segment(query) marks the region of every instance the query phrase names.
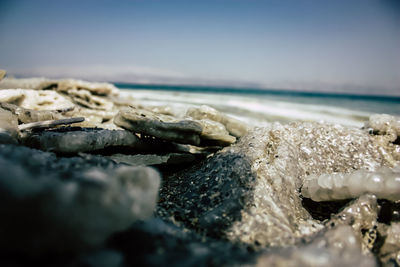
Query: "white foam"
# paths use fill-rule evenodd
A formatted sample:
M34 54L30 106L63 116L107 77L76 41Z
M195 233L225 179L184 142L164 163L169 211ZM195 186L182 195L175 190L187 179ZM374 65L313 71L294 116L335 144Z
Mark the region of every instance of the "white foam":
M122 95L127 94L131 95L141 103L148 105L170 105L182 109L205 104L213 107L238 119L254 125L264 124L274 121L321 121L359 127L363 126L363 122L367 120L371 113L359 111L338 107L328 106L321 104L305 104L281 101L277 101L266 98L254 96L243 96L223 94L195 93L147 90L122 90Z

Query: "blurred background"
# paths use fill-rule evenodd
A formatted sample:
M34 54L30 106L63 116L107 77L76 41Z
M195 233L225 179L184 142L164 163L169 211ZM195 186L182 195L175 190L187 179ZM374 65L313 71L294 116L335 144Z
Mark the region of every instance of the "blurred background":
M45 76L50 78L69 77L115 82L156 84L225 86L247 88L265 88L325 92L400 96L400 0L339 0L331 1L309 0L212 0L193 1L129 0L116 1L98 0L75 1L25 0L0 0L0 68L7 69L9 74L16 77Z

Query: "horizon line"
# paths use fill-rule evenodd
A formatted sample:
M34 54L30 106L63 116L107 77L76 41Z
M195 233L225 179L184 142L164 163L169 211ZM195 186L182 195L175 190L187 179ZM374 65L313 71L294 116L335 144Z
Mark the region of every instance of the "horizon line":
M345 97L352 97L357 96L358 98L362 98L366 100L390 100L396 102L400 102L400 95L383 95L349 92L320 91L297 89L278 88L266 87L245 87L239 86L217 85L182 84L173 84L151 83L120 82L119 82L109 81L117 87L123 89L128 89L133 86L138 87L138 89L158 90L154 87L162 87L159 89L165 89L168 91L176 91L177 88L184 92L202 92L206 91L208 93L227 93L250 94L255 94L266 93L278 95L305 96L312 97L325 96L342 98ZM211 88L213 90L206 90Z

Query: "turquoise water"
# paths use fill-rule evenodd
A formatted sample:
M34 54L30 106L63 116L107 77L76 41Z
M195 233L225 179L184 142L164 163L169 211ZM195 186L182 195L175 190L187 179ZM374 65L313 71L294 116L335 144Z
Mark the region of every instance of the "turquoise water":
M219 96L223 95L230 96L241 96L245 99L254 99L302 104L307 105L314 105L335 107L371 113L384 113L396 115L400 115L400 97L396 97L373 95L362 95L340 94L329 93L307 92L275 90L262 89L242 88L216 87L194 86L182 86L160 85L126 84L115 83L115 85L121 89L142 90L158 91L186 93L197 93Z

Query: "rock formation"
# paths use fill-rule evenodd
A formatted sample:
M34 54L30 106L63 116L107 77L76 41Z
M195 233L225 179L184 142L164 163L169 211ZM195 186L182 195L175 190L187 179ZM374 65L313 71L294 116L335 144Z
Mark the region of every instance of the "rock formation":
M146 106L129 98L120 98L117 87L106 83L93 83L77 80L18 79L4 78L5 72L0 71L0 189L2 218L0 222L0 266L37 265L96 266L100 263L110 266L158 265L197 266L245 265L252 266L280 265L285 266L396 266L400 265L400 208L399 165L400 161L399 118L384 114L372 116L362 129L315 122L272 123L266 127L250 129L248 125L207 106L190 107L185 110L162 106Z

